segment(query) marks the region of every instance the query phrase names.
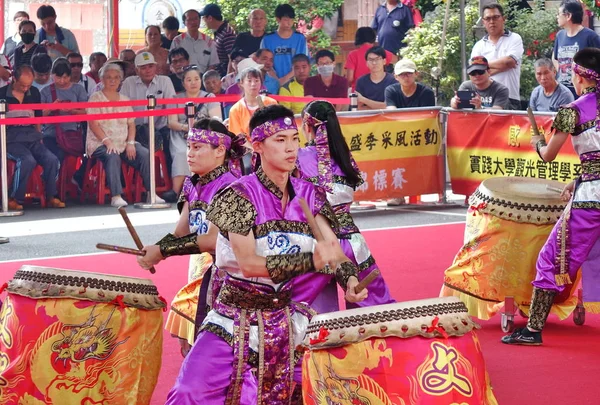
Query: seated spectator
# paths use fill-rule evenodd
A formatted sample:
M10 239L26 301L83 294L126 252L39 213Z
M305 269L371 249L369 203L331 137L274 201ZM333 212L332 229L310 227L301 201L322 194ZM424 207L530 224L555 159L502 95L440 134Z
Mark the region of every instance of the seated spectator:
M376 32L370 27L361 27L356 31L355 38L355 45L360 47L348 53L345 66L346 72L346 77L353 90L355 89L357 80L370 72L369 66L365 61L367 51L375 45L376 39ZM386 54L384 66L394 63L397 59L395 55L386 50Z
M292 65L292 58L297 54L304 54L310 56L305 36L294 30L295 11L291 5L287 4L279 4L275 10L276 19L278 26L277 31L270 34L265 35L261 43L260 48L270 49L274 54L274 69L281 84L287 83L293 76Z
M510 105L508 88L492 79L489 70L489 64L486 58L481 56L476 56L471 58L467 70L470 80L462 83L458 89L475 92L475 97L470 100L470 104L476 109L488 108L489 109L508 109ZM456 95L451 101L451 108L457 108L460 101Z
M244 55L239 48L234 48L230 55L230 59L232 71L228 74L223 77L221 81L222 81L222 87L227 88L236 83L236 79L238 72L237 66L240 61L249 57L249 55Z
M13 35L6 38L0 50L0 54L4 55L10 60L16 48L21 44L20 27L21 22L25 21L29 21L29 14L24 11L19 11L14 14L13 21L15 31Z
M140 172L145 189L150 191L149 151L139 143L135 141L136 133L134 118L120 118L118 119L106 119L94 121L89 121L86 142L86 154L101 161L105 169L107 183L111 193L111 206L116 207L127 206L127 202L122 198L121 165L122 160ZM128 97L120 94L117 89L125 76L120 66L114 63L107 63L99 72L101 81L104 89L93 94L90 98L89 102L102 102L129 101ZM108 115L123 112L131 112L133 107L125 106L112 107L87 108L87 114L104 114ZM156 197L156 202L165 203L161 198ZM150 197L148 192L148 201Z
M56 182L60 165L57 157L41 143L42 137L39 125L6 125L6 136L7 142L6 149L9 159L14 160L19 169L15 174L8 204L9 210L23 210L22 204L25 198L28 180L34 169L39 164L43 169L42 179L44 183L46 196L46 206L53 208L64 208L65 204L56 197L57 191ZM0 89L0 99L4 99L8 105L13 104L37 104L41 103L39 91L32 84L34 80L34 73L31 67L27 65L22 65L13 71L12 83ZM43 113L39 110L12 110L8 107L7 118L23 118L40 117Z
M304 84L306 80L310 75L311 66L309 58L303 54L294 55L292 62L294 77L280 88L279 95L282 96L304 97ZM302 101L296 102L282 101L280 104L292 110L296 114L301 113L306 103Z
M242 94L242 90L240 82L241 72L246 69L252 67L258 69L262 71L263 66L258 64L253 58L248 58L243 60L238 63L238 71L237 80L235 84L226 89L225 94L230 95L235 95ZM232 102L224 102L225 117L229 117L229 111L234 103ZM264 72L263 75L263 84L260 91L267 89L264 85Z
M107 62L107 57L104 53L100 52L93 52L89 57L89 61L90 71L85 74L87 76L93 79L95 83L100 82L99 75L99 71L102 66Z
M557 112L559 107L563 105L568 104L574 101L574 97L569 88L559 83L556 78L556 70L552 61L547 58L537 59L534 65L536 75L536 79L539 84L532 92L530 99L529 105L533 111L546 111Z
M50 76L52 65L52 60L48 54L44 53L38 53L32 56L31 62L31 66L33 70L34 74L34 81L32 85L39 90L43 89L47 85L51 83L51 76Z
M19 25L19 33L21 40L20 44L15 49L10 58L11 66L15 69L24 64L27 65L31 65L31 60L34 54L41 53L47 53L46 48L34 42L36 27L35 23L33 21L25 20Z
M183 74L183 69L189 65L189 55L187 51L183 48L177 48L170 51L169 52L168 56L170 71L169 77L172 81L175 92L178 93L184 91L182 80Z
M279 81L273 68L274 59L274 55L272 51L268 49L259 49L256 53L255 59L258 64L262 65L262 69L264 77L264 84L269 94L278 94L279 88Z
M37 17L40 21L41 28L37 30L35 42L46 47L50 56L54 60L59 57L63 57L72 52L79 52L77 41L73 33L69 30L63 27L59 27L56 23L56 13L54 8L49 5L41 5L37 11Z
M163 194L163 198L168 201L176 201L182 188L185 177L190 175L189 168L187 162L187 143L186 138L189 130L188 119L182 108L181 113L177 115L173 115L169 116L168 125L171 130L170 139L170 151L173 162L171 169L171 175L173 183L173 190ZM198 69L194 67L188 67L183 73L183 84L185 91L177 95L176 98L186 99L199 98L214 98L215 95L202 90L202 80ZM222 119L220 103L216 102L212 103L203 103L196 105L196 120L204 118L215 118Z
M168 55L169 51L161 46L161 36L160 27L156 25L148 25L145 30L145 47L138 51L137 54L144 52L148 52L153 55L157 65L157 74L169 76Z
M348 95L348 82L346 78L334 73L335 66L334 64L335 58L333 53L328 50L321 50L316 53L315 58L318 74L307 78L304 85L304 95L319 98L346 98ZM346 105L337 104L335 108L339 111L346 109Z
M221 76L225 76L228 72L229 60L229 55L232 51L236 36L235 30L233 28L223 17L220 7L216 4L210 3L212 4L206 4L200 14L206 27L213 32L214 40L218 57L220 62L217 68Z
M136 55L135 51L131 49L125 49L119 52L119 59L122 61L127 62L134 66L134 63Z
M161 37L161 46L166 49L170 50L173 39L179 34L179 21L176 17L172 16L167 16L162 22L163 35Z
M435 96L433 90L424 84L416 82L417 67L413 61L408 59L403 59L396 63L394 70L395 77L398 82L389 86L385 89L385 101L387 108L407 108L435 106Z
M41 90L40 94L42 103L54 103L58 106L73 102L88 102L88 95L82 86L71 82L71 69L68 61L64 58L59 58L54 61L52 68L53 82ZM56 155L60 162L64 161L65 153L57 143L57 131L74 131L80 134L79 138L82 139L82 135L81 124L76 122L65 122L58 124L46 124L42 126L43 140L44 144L50 151ZM43 110L43 116L54 115L81 115L85 114L85 109L61 109L59 110Z
M250 12L248 22L249 20L250 31L241 33L238 34L234 43L233 47L241 50L242 54L246 55L246 57L250 57L259 49L264 36L267 23L266 13L261 9L254 9Z
M202 78L203 83L205 88L207 92L212 94L217 95L225 94L225 90L223 87L221 79L219 73L215 70L210 70L205 72ZM225 110L224 103L220 102L219 104L221 112L221 116L223 120L228 118L229 109L227 109L227 115Z
M183 22L186 27L186 32L178 35L174 38L170 49L181 48L185 48L190 57L190 64L198 67L201 72L205 72L210 69L216 69L220 62L216 47L216 43L209 37L199 31L201 17L198 11L194 9L189 9L183 15Z
M386 73L384 69L386 61L386 51L381 47L375 46L366 51L365 55L366 61L368 65L370 73L359 78L356 85L356 92L358 95L358 106L359 110L386 109L385 96L385 89L389 86L396 84L396 80L393 75Z
M70 66L71 72L71 83L80 84L85 90L89 97L93 93L97 83L92 77L86 75L82 75L83 63L83 57L78 53L72 52L67 55L67 60Z
M126 72L129 70L133 70L133 75L127 76L127 72L125 75L125 78L133 76L135 76L135 71L131 66L129 63L113 57L113 58L108 58L107 63L113 63L118 65L122 70L122 71ZM100 82L96 84L96 85L92 93L94 93L103 89L103 84L101 79ZM119 85L118 89L120 92L122 85L122 81Z
M253 114L259 107L277 104L275 100L269 97L260 95L260 91L263 85L263 75L259 68L254 67L250 67L240 71L240 85L243 94L243 98L233 105L229 113L229 123L228 125L229 131L237 135L243 134L249 140L250 131L249 130L249 121Z

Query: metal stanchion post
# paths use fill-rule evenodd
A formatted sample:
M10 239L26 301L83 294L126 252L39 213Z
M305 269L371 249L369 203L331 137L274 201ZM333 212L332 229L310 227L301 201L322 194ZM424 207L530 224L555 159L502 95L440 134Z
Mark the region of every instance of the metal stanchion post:
M446 128L448 119L448 115L443 110L440 114L441 120L441 130L442 134L441 144L443 161L441 171L442 169L442 174L441 179L442 185L441 204L448 204L446 187L447 181L447 157L446 136L447 132Z
M192 102L188 102L185 106L185 114L187 118L188 122L188 126L190 130L193 128L194 121L197 111L196 105Z
M155 128L154 117L150 116L148 121L149 125L148 135L149 139L149 156L150 160L149 164L150 178L150 190L147 190L150 195L149 202L142 202L134 204L135 208L150 209L156 209L169 208L171 204L165 203L156 203L155 164ZM147 110L154 110L156 106L156 99L154 95L147 96L148 103Z
M0 213L0 217L17 216L22 215L24 211L8 211L8 184L7 161L7 154L6 125L0 125L0 139L1 159L0 163L1 169L1 182L2 210ZM0 100L0 118L6 118L7 108L6 100Z
M358 94L356 93L352 93L349 95L350 101L350 111L357 111L358 109Z

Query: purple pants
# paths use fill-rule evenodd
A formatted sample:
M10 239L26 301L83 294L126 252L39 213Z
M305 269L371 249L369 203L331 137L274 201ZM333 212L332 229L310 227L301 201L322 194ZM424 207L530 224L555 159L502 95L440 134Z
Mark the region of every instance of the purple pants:
M228 388L231 384L231 379L234 368L234 360L233 349L226 341L210 332L201 332L191 350L185 358L174 386L169 393L166 401L166 405L224 405ZM242 392L240 405L255 405L257 401L257 381L252 373L249 365L245 365L245 369L243 374L244 382L242 386Z
M567 228L566 254L568 273L571 280L575 280L577 271L587 259L592 249L600 236L600 209L583 209L573 208L570 213ZM557 236L564 217L564 212L560 219L555 225L548 239L539 254L536 266L536 278L532 283L534 287L561 293L567 285L557 285L555 277L560 271L560 241ZM594 289L600 290L600 286L586 285L585 289L591 289L588 294L592 294Z

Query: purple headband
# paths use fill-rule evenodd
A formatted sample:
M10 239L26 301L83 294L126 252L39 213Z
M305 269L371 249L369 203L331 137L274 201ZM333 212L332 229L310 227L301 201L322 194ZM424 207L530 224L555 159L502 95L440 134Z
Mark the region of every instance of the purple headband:
M298 130L297 126L294 119L289 117L284 117L269 121L268 121L258 126L252 130L251 137L251 142L262 142L267 138L279 132L291 129Z
M572 65L572 70L577 74L582 77L592 80L596 81L596 89L597 110L595 122L597 129L600 129L600 74L593 70L579 65L573 62Z
M231 147L232 140L230 136L219 132L209 130L192 128L188 133L187 140L189 142L196 142L209 144L217 147L222 144L228 151Z

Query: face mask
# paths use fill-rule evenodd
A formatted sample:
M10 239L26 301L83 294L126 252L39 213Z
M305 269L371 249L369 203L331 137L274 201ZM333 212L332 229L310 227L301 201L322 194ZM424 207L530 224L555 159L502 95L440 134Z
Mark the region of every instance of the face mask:
M323 66L318 66L317 69L318 73L322 76L323 76L327 77L332 75L334 70L334 66L332 65L325 65Z
M35 34L33 33L22 33L24 34L20 34L22 42L25 44L29 44L33 42Z

